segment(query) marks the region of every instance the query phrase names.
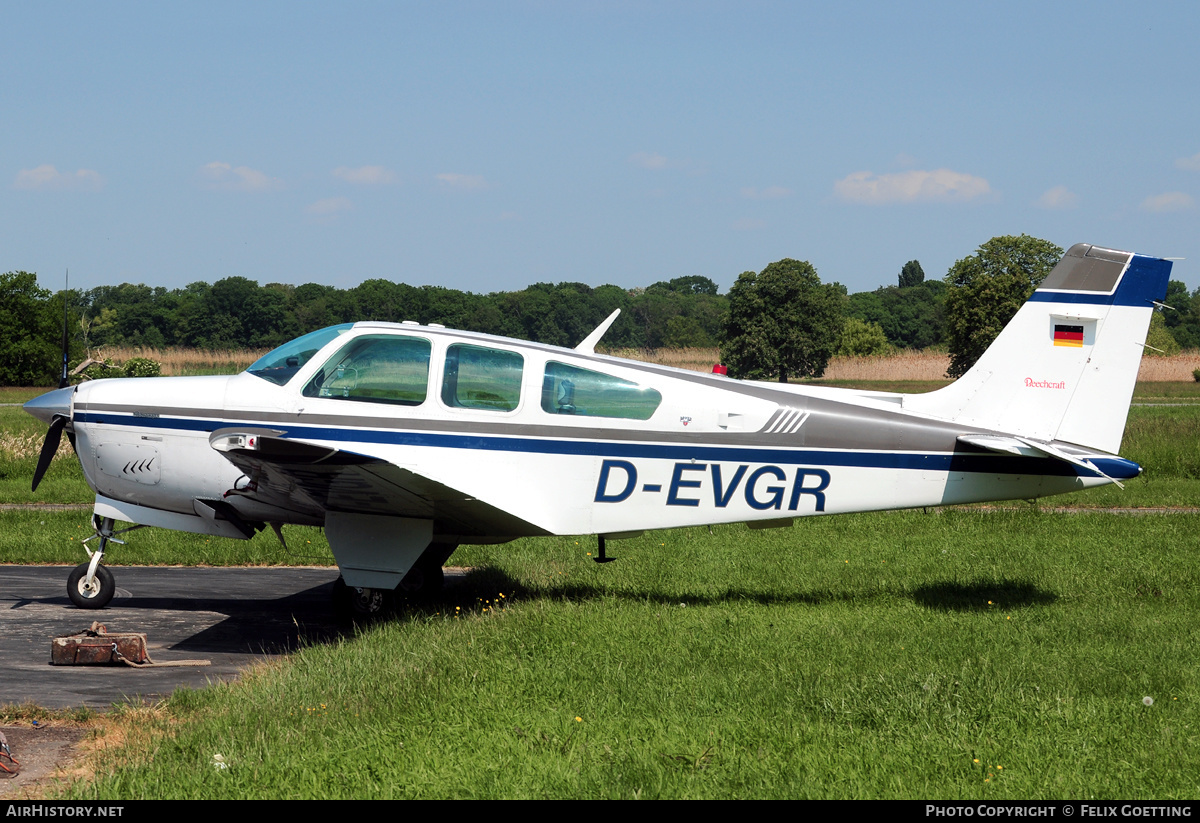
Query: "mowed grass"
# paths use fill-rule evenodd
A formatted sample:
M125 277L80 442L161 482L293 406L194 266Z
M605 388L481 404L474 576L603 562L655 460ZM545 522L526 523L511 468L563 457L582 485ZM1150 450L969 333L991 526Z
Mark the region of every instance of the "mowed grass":
M338 643L320 643L251 672L239 683L177 693L156 711L128 712L120 757L106 754L93 781L72 786L67 795L82 798L590 797L1191 798L1200 790L1200 665L1196 658L1200 577L1193 551L1200 515L1051 515L1030 510L1007 512L884 513L804 520L794 528L756 533L739 526L669 531L609 544L617 563L592 564L588 539L547 539L463 550L454 558L477 569L436 604L409 608Z

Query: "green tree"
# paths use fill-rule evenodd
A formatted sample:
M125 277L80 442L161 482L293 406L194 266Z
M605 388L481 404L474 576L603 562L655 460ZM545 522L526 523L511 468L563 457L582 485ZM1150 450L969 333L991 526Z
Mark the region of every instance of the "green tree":
M729 309L725 324L721 348L723 360L733 377L761 379L773 377L784 383L789 376L820 376L839 345L844 319L845 290L837 284L822 284L813 266L806 261L784 259L768 265L761 273L744 272L729 291Z
M38 286L36 274L22 271L0 274L0 385L35 386L56 385L60 376L62 330L65 292L54 295ZM68 320L68 328L78 328L78 316ZM72 339L70 343L71 353L78 355L79 345Z
M666 347L675 348L704 347L713 345L713 340L695 318L679 315L671 318L667 323L666 332L663 343Z
M1200 318L1196 313L1196 300L1188 291L1185 283L1177 280L1170 280L1168 286L1167 294L1164 303L1171 308L1162 310L1162 317L1168 330L1175 340L1184 348L1194 348L1200 346ZM1200 288L1194 293L1200 296Z
M886 354L892 348L881 326L873 322L866 322L856 317L847 317L843 329L841 343L837 352L838 356L847 356L862 357Z
M924 273L919 261L913 260L906 263L903 267L898 279L898 287L904 288L921 285L925 279Z
M1142 352L1147 356L1171 356L1179 353L1182 348L1169 331L1163 311L1157 309L1152 315L1146 341L1148 347Z
M718 285L708 277L695 275L675 278L669 281L661 281L650 286L647 290L655 289L686 294L695 294L718 295Z
M925 280L920 285L907 287L885 286L874 291L857 293L850 296L847 314L865 321L879 324L891 345L907 348L924 348L942 342L944 320L942 302L946 286L940 280Z
M1023 235L994 237L979 247L974 255L957 261L945 276L947 287L944 306L946 338L951 358L948 376L956 379L967 372L1061 258L1063 250L1051 242Z

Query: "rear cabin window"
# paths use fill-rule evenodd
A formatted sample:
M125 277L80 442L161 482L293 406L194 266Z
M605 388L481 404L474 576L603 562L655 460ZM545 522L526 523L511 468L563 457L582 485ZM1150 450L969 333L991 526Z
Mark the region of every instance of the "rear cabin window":
M392 335L364 335L353 339L322 367L304 389L304 396L412 406L422 404L427 397L431 342L422 338Z
M518 406L520 399L523 364L522 355L513 352L465 344L453 344L447 350L442 391L442 401L450 407L504 411L511 411Z
M613 376L557 362L551 361L547 363L543 384L541 404L544 411L554 414L646 420L652 416L662 401L661 394L656 390Z

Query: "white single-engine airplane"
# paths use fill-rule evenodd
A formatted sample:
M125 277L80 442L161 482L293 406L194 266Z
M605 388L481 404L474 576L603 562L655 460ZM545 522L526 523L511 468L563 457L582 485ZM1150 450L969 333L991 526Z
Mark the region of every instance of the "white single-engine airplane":
M359 322L313 331L266 355L235 376L99 380L48 392L23 407L50 426L33 482L35 490L66 429L93 491L98 548L69 576L68 593L79 608L103 608L115 594L114 576L100 563L117 521L246 540L269 523L281 535L282 524L322 525L341 573L340 598L357 613L380 610L393 592L437 589L446 560L460 543L496 543L523 536L595 534L603 541L652 529L745 521L753 526L783 526L800 516L1042 497L1134 478L1142 469L1118 453L1152 310L1165 297L1171 262L1079 243L1071 248L971 370L945 389L914 395L743 381L599 355L593 351L616 312L573 350L416 323Z

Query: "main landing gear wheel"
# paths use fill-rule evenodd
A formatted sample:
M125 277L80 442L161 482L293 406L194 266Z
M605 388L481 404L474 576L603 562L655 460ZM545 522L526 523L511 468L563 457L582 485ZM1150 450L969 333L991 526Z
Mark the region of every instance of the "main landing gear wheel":
M85 563L76 567L69 575L67 589L68 595L76 607L83 609L102 609L113 599L115 592L115 581L111 572L104 566L98 565L90 583L87 579L90 564Z
M385 614L391 606L391 592L384 589L348 586L340 575L334 585L333 597L336 609L347 616L358 618L374 618Z
M457 547L458 543L434 542L429 545L395 590L396 597L403 597L414 601L435 599L442 591L445 580L444 565Z
M437 595L441 590L444 584L444 571L441 565L428 565L417 563L406 575L402 581L397 587L396 594L415 599L426 599Z

